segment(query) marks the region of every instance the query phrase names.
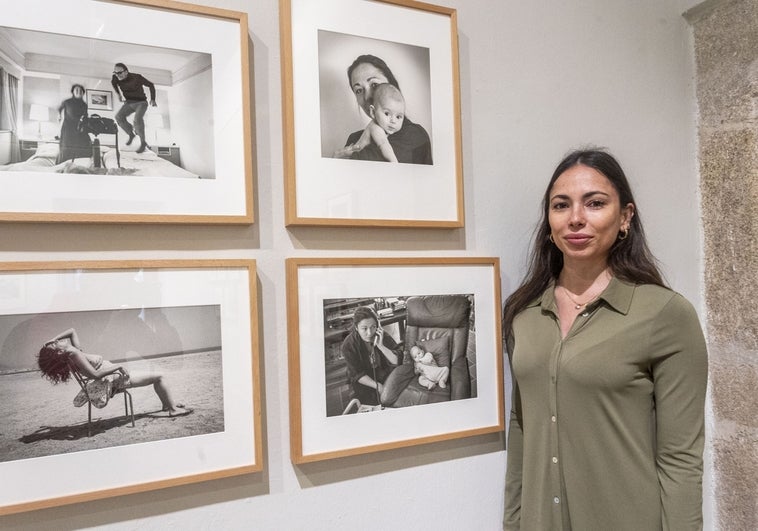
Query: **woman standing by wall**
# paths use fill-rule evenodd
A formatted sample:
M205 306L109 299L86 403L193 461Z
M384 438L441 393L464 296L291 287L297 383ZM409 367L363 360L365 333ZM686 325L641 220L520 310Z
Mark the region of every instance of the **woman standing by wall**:
M704 414L707 368L705 341L695 311L683 297L665 287L646 243L639 213L623 170L611 155L601 150L573 151L557 166L543 199L543 215L534 245L528 277L505 303L504 329L515 382L509 434L504 528L509 530L584 529L642 530L701 529Z

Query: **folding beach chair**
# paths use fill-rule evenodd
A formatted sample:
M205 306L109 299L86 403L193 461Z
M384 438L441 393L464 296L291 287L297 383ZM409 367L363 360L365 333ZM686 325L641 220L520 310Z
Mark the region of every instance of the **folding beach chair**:
M119 393L123 393L124 397L125 417L131 418L131 426L135 427L132 397L130 393L127 389L120 389L113 392L109 381L104 378L99 379L89 378L83 375L73 363L69 362L70 370L82 390L74 399L74 405L78 407L87 403L88 411L88 437L91 436L92 410L93 405L99 408L105 407L112 396Z

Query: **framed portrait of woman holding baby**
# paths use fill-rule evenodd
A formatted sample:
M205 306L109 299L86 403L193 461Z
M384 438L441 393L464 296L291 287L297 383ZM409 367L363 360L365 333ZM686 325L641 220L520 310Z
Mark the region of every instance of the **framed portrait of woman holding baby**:
M284 118L284 159L287 225L409 227L455 228L463 225L462 178L456 12L452 9L408 0L325 0L326 4L297 0L280 0Z

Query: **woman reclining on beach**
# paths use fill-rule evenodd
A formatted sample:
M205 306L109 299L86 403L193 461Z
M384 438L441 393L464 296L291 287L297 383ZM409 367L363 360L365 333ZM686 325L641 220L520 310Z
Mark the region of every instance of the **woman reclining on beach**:
M168 412L169 417L183 416L192 413L192 409L180 404L173 402L161 374L132 372L127 370L124 366L115 364L98 355L88 354L82 350L76 331L71 327L44 344L38 355L38 365L43 375L54 384L68 381L71 376L70 364L74 365L79 372L86 377L99 380L112 375L111 382L111 395L129 388L146 386L152 384L155 392L162 404L162 410Z

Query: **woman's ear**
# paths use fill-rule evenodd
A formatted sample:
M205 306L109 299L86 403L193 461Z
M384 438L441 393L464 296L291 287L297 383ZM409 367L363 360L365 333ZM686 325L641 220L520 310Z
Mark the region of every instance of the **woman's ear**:
M622 221L621 225L622 229L628 230L631 224L631 221L634 215L635 211L635 207L633 203L628 203L622 210Z

